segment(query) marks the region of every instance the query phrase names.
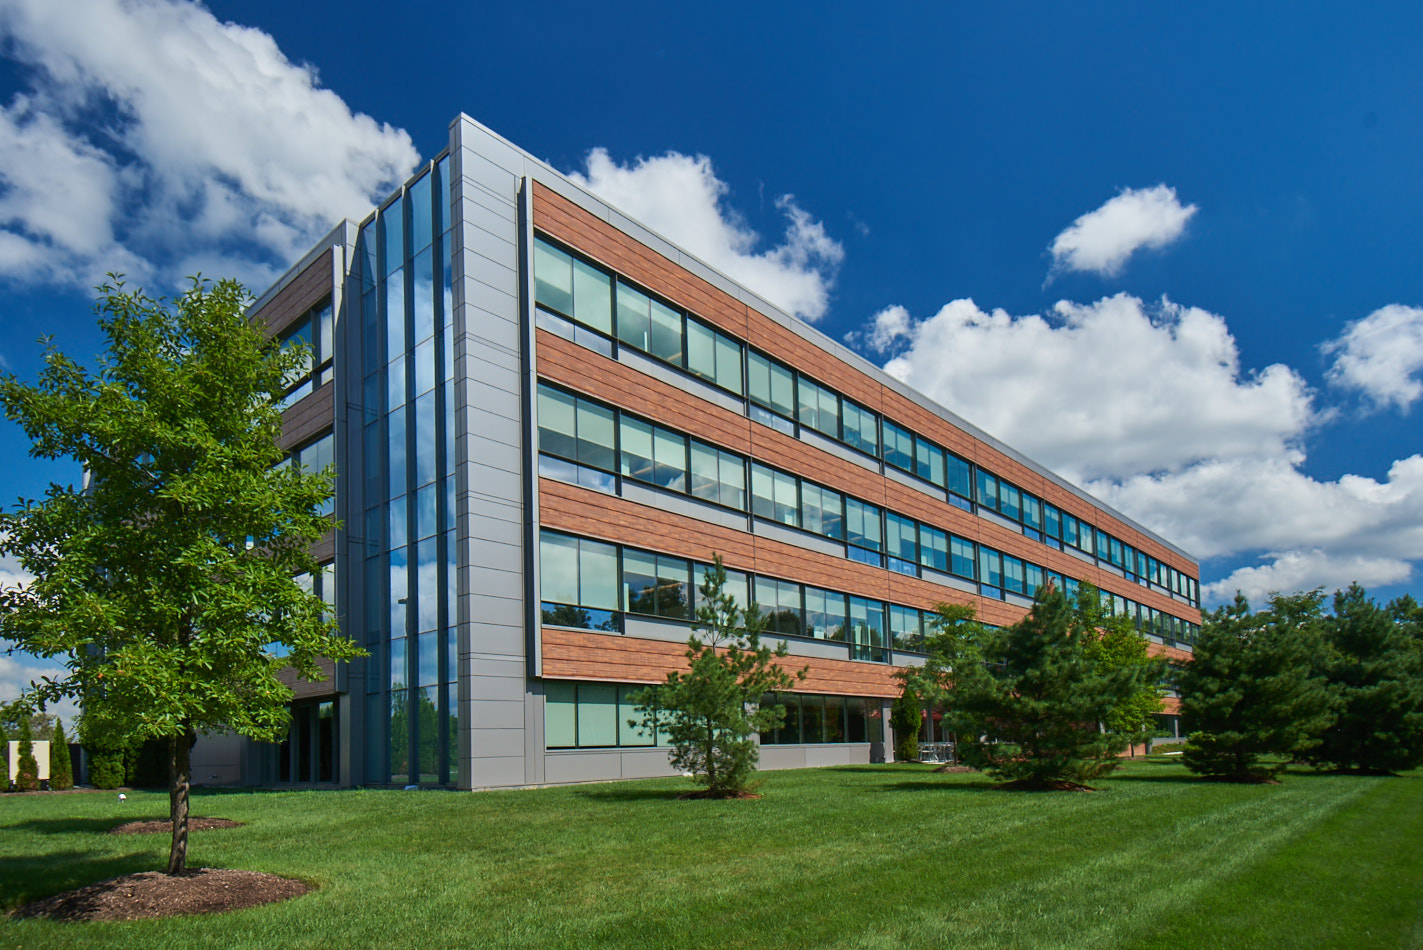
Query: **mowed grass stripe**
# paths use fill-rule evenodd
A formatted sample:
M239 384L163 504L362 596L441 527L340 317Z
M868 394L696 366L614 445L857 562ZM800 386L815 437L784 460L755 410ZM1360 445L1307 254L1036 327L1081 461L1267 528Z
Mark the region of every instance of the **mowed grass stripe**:
M1093 794L1018 794L993 791L981 775L936 775L915 766L870 766L767 774L760 802L675 802L681 779L485 794L380 792L200 794L196 812L248 821L247 828L194 835L193 863L256 869L306 878L322 888L297 901L210 919L80 927L17 921L0 925L0 942L28 946L257 947L405 946L574 947L946 947L1269 946L1257 933L1283 935L1275 945L1404 946L1416 938L1419 887L1404 894L1390 881L1417 874L1423 839L1416 780L1299 774L1274 787L1233 787L1194 782L1175 764L1137 762ZM167 796L138 793L120 815L109 797L0 798L0 904L59 890L61 879L96 879L118 865L158 866L167 841L104 835L110 822L162 812ZM1329 898L1350 905L1337 919L1366 919L1375 927L1356 944L1330 944L1340 927L1285 919ZM1342 868L1353 890L1337 894L1330 877ZM1222 942L1202 943L1197 928L1204 921Z

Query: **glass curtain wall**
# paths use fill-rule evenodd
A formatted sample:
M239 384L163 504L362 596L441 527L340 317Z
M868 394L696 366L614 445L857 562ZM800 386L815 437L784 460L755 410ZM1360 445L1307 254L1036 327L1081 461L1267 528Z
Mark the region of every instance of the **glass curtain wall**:
M357 254L361 288L365 507L364 626L368 651L365 782L398 784L452 784L458 781L455 562L454 344L451 281L448 157L427 168L361 228Z

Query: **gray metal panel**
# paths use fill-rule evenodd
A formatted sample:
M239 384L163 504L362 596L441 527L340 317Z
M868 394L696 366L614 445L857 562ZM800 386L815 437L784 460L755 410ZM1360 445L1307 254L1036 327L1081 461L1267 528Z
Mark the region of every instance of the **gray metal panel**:
M472 124L456 120L451 129L454 286L458 536L460 689L460 784L469 788L525 784L525 630L528 605L523 594L528 520L523 356L525 348L519 281L521 228L517 190L524 164L521 154L501 146ZM505 704L497 718L487 714Z
M757 536L796 546L807 550L842 558L846 557L844 544L833 540L758 518L754 523L755 532Z

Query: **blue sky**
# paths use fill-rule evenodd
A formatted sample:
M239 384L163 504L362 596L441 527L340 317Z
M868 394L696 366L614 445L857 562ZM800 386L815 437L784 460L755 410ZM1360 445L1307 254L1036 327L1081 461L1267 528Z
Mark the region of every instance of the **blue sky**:
M1423 8L1415 4L897 4L537 4L178 2L174 0L0 0L0 368L31 377L42 332L77 357L96 351L88 289L105 270L120 269L162 292L194 270L262 283L342 215L358 218L420 159L444 147L449 119L462 110L591 187L969 418L1200 555L1208 595L1364 583L1380 597L1423 592L1423 289L1422 248ZM73 469L28 461L16 427L0 422L0 499L35 495Z

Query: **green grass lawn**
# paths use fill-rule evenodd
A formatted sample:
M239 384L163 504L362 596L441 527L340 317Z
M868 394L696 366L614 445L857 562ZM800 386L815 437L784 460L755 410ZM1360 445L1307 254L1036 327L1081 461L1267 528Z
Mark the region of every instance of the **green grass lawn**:
M1012 947L1423 947L1423 772L1391 779L1289 772L1280 786L1231 786L1193 781L1178 764L1136 761L1092 793L1001 793L978 775L938 775L912 764L766 773L761 801L675 801L687 780L660 780L515 792L217 792L196 794L194 814L246 821L245 828L194 833L189 864L258 870L306 879L320 889L294 901L220 916L113 924L0 923L0 947L419 947L875 948ZM0 797L0 906L9 911L23 902L121 873L162 868L168 838L107 835L113 824L166 812L166 794L92 794Z

